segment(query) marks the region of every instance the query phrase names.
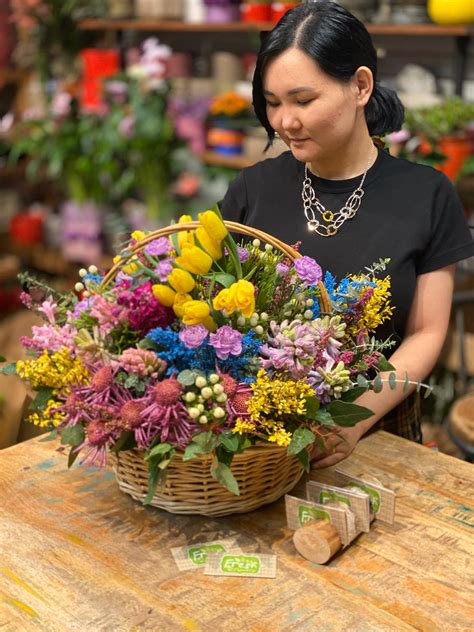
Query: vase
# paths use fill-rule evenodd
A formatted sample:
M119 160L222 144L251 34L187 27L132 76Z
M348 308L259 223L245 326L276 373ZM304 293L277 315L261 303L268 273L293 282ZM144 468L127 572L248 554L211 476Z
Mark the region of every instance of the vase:
M474 22L474 4L473 0L428 0L428 12L431 19L435 22L442 25L467 24Z

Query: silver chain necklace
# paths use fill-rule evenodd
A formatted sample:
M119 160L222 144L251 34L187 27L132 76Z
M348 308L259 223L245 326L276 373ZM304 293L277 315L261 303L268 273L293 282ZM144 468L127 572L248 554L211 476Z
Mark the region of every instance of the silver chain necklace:
M323 237L330 237L336 234L346 220L351 219L355 216L361 204L361 200L364 195L363 185L372 159L370 159L363 174L359 185L351 194L341 209L337 211L333 212L325 208L316 195L310 178L308 174L308 167L305 163L305 175L303 183L302 196L304 212L307 222L308 229ZM317 219L315 211L320 214L321 219Z

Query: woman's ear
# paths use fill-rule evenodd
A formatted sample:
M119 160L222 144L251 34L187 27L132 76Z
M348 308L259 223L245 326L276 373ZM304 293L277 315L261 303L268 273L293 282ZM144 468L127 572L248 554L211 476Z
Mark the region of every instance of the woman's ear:
M372 72L367 66L360 66L356 71L353 77L354 86L356 91L356 98L359 105L364 106L368 103L374 88L374 81Z

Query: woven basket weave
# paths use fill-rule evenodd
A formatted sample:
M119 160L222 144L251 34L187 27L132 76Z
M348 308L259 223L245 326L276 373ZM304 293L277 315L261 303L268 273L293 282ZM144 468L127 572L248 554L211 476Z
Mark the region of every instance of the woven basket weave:
M299 482L304 470L298 459L287 454L287 449L270 443L261 443L246 449L243 453L234 455L231 468L240 490L239 497L233 494L210 475L212 456L200 456L184 462L179 451L169 465L165 484L158 487L150 504L173 513L182 514L200 514L208 516L220 516L251 511L276 500L292 489ZM135 449L116 453L111 452L110 456L120 489L137 500L143 501L148 491L148 470L143 451ZM114 278L123 265L153 240L177 232L193 230L200 226L200 222L188 222L159 229L147 235L113 266L102 282L105 288ZM302 257L296 250L272 236L257 229L226 220L225 224L230 231L254 237L277 248L293 260ZM329 311L329 297L324 286L320 281L318 299L322 313Z
M199 514L209 516L222 516L230 514L248 512L278 499L293 488L299 481L304 471L298 459L287 456L287 449L266 442L250 447L242 453L234 456L232 463L232 472L238 483L241 496L235 496L216 480L211 477L210 472L212 458L208 456L201 456L188 461L182 461L182 453L178 453L169 465L165 484L157 489L150 504L175 514ZM136 500L143 501L148 491L147 465L143 457L143 453L137 449L110 454L113 466L120 489L129 494Z

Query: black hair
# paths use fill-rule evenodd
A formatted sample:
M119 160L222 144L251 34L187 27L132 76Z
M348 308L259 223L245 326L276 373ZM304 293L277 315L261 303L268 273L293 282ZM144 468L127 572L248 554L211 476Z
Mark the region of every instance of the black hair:
M349 82L360 66L367 66L372 72L374 80L374 88L370 99L365 107L365 116L370 136L381 136L400 129L404 120L404 107L394 91L379 85L377 81L377 55L369 33L363 23L343 7L331 0L320 0L311 2L304 2L287 12L271 32L262 34L262 40L253 80L253 104L257 117L267 132L270 145L276 135L267 118L266 101L263 92L263 73L268 62L286 50L292 48L297 48L313 58L325 73L343 82Z

